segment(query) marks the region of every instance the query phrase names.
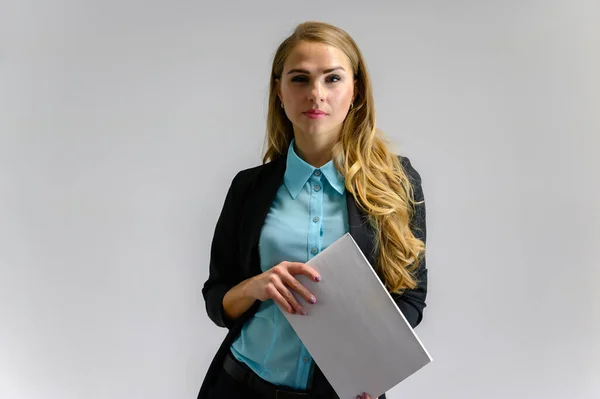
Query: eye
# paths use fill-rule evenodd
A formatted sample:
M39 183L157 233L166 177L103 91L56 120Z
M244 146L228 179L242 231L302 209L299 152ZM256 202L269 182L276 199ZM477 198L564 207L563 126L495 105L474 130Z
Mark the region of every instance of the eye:
M306 77L302 75L299 75L294 77L290 80L293 82L303 82L307 81Z
M290 80L293 82L306 82L308 81L308 77L303 75L297 75ZM335 83L341 80L341 76L333 74L335 75L329 75L326 79L327 82Z

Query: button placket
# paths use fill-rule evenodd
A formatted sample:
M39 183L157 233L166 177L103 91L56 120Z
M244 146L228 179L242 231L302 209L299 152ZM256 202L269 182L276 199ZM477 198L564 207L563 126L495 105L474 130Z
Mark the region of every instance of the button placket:
M322 218L321 218L323 203L322 176L322 172L317 169L313 173L309 180L309 183L312 189L311 191L309 225L307 248L308 252L308 259L310 259L319 253L320 249L320 234L322 227Z

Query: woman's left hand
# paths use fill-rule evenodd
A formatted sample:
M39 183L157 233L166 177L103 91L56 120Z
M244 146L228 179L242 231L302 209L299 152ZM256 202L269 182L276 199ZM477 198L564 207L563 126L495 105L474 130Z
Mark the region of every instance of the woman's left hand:
M356 399L371 399L371 398L368 394L364 393L361 395L357 395ZM373 399L377 399L379 398L375 398Z

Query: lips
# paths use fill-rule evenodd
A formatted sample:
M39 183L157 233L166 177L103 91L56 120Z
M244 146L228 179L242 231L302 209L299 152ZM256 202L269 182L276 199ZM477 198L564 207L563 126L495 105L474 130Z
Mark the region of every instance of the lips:
M323 111L319 110L310 110L303 113L310 115L326 115L327 113Z
M317 110L313 110L313 111L304 112L304 115L308 118L312 120L319 120L324 118L328 115L325 112Z

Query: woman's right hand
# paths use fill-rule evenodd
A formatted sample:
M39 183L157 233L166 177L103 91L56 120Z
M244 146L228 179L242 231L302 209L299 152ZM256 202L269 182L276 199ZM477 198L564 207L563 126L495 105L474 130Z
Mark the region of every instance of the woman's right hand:
M304 263L283 261L269 270L250 279L248 286L248 293L254 298L261 301L272 299L279 304L289 313L294 314L296 313L306 315L306 311L291 293L290 289L302 296L308 303L316 304L316 297L293 276L299 274L303 274L307 276L312 280L317 282L321 279L318 273L310 266Z

